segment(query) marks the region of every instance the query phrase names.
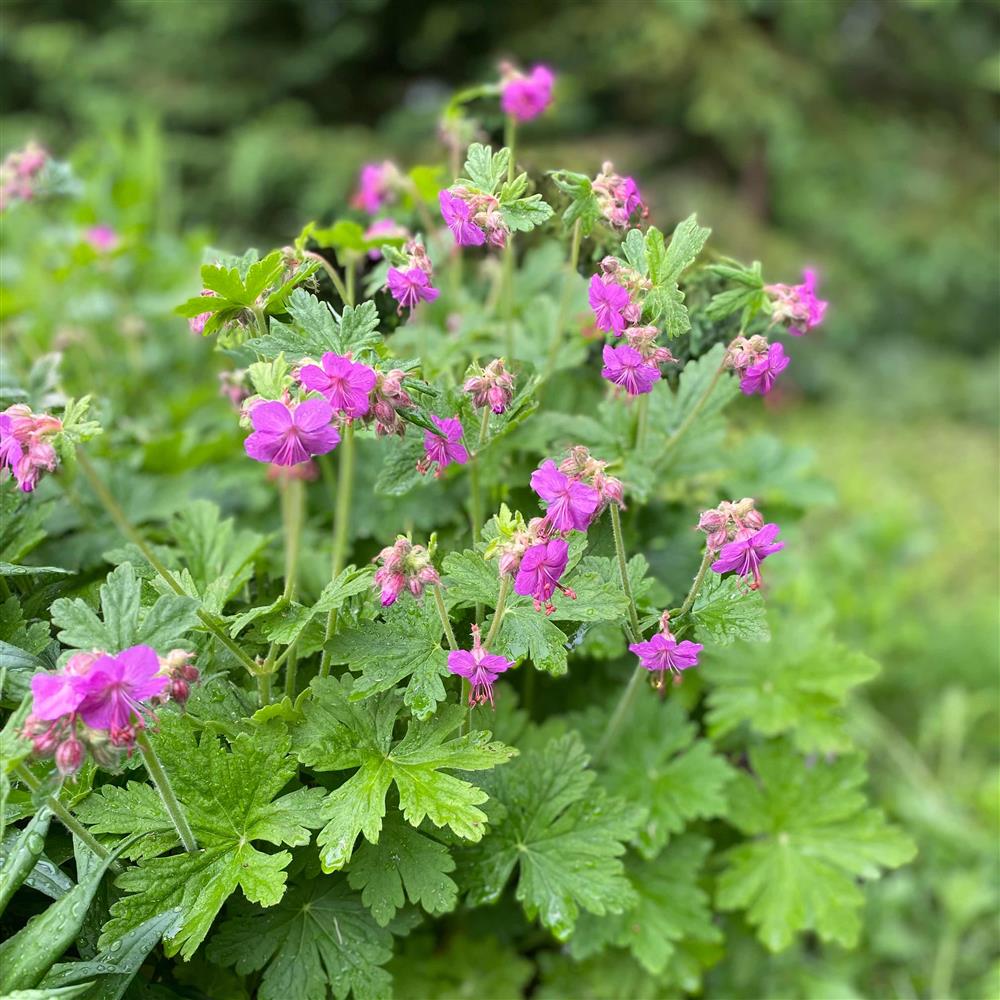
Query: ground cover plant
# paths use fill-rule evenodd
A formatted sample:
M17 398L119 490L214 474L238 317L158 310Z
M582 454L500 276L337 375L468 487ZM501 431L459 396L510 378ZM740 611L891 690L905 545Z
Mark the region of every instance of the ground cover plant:
M8 252L45 262L58 288L105 324L101 336L64 329L58 356L46 352L44 306L21 323L2 386L3 538L3 845L0 897L11 931L0 952L3 994L310 997L453 996L475 983L484 996L655 996L693 993L748 935L777 955L803 940L852 948L860 935L866 884L913 858L914 845L868 797L866 765L845 723L844 703L879 667L836 635L821 607L768 583L771 566L796 557L788 529L824 488L801 471L795 449L738 425L749 404L762 405L790 362L785 346L821 324L827 307L814 271L785 276L723 256L698 218L651 219L635 179L600 161L591 174L518 168L559 84L550 68L503 66L499 80L457 93L442 115L443 164L364 166L352 205L268 252L206 250L198 286L182 247L140 248L148 200L132 185L132 218L112 227L99 217L100 199L42 149L31 146L4 162ZM220 383L205 376L208 346L225 360ZM170 296L177 315L147 326Z

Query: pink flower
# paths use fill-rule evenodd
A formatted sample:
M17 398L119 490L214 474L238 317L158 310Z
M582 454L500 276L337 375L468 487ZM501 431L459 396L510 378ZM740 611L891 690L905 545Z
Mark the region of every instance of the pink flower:
M662 377L659 368L646 362L638 351L625 343L616 347L606 345L603 349L604 364L601 373L604 378L624 389L631 396L648 393L652 390L653 384Z
M504 113L513 117L519 121L528 121L542 114L551 104L555 77L552 71L544 65L536 65L527 77L507 64L501 67L503 75L501 86L501 107Z
M607 221L614 227L620 229L627 229L631 223L633 214L642 217L649 213L644 204L638 187L633 178L616 174L612 162L604 162L601 173L593 181L592 189L602 213Z
M0 414L0 468L8 468L13 469L23 456L23 450L14 432L14 422L10 415L4 412Z
M828 305L826 301L819 299L816 293L817 283L816 271L807 268L803 272L803 283L793 286L778 284L766 286L765 290L772 296L773 308L773 317L776 322L789 322L788 333L794 336L803 336L808 330L817 326L822 322Z
M382 607L393 605L404 589L408 589L414 598L421 598L425 586L440 585L440 578L432 563L430 552L423 545L414 545L406 536L399 536L393 545L383 548L373 561L382 563L374 576L375 587L379 589Z
M405 270L390 267L387 274L387 282L390 292L395 300L399 303L398 310L400 314L404 308L412 309L421 301L434 301L438 296L440 291L432 286L430 277L419 267L411 267Z
M192 334L199 335L203 334L204 330L206 324L213 314L212 312L207 312L196 315L188 320L189 328ZM199 295L203 297L215 297L217 293L208 289L203 289Z
M328 453L340 443L340 436L336 428L331 424L334 414L332 407L324 400L310 399L296 406L277 401L262 402L253 407L249 415L255 431L244 442L246 453L251 459L283 466L297 465L313 456Z
M385 161L381 164L370 163L363 166L359 176L358 188L350 201L353 206L374 215L390 199L399 180L399 171L391 161Z
M458 417L442 418L432 415L431 420L445 436L443 437L429 430L425 432L424 439L425 459L420 462L416 468L425 474L435 462L438 466L434 477L439 477L446 466L453 463L461 465L468 462L468 452L462 444L463 428Z
M34 675L31 680L31 688L33 699L31 714L36 720L53 721L67 715L71 715L76 712L83 698L83 693L78 683L78 676L64 672L54 674L40 673Z
M403 387L405 372L400 369L393 369L386 373L377 373L376 387L372 396L372 408L367 420L375 419L375 435L380 437L395 434L401 436L405 433L405 421L400 415L400 411L413 407L413 401Z
M483 704L487 701L494 706L493 686L499 675L514 666L513 662L499 655L488 653L481 644L480 630L477 625L472 625L473 647L472 651L460 650L451 650L448 655L448 668L451 673L469 679L471 686L469 705Z
M141 704L159 695L169 685L169 678L160 674L161 665L155 650L146 645L136 645L113 656L107 654L100 656L93 664L89 673L76 679L75 683L83 696L77 708L82 721L91 728L108 730L114 743L115 734L125 734L134 723L142 728L144 714L149 708Z
M563 538L553 538L545 542L541 542L528 548L521 558L514 584L515 593L533 598L536 611L544 608L547 614L551 614L555 609L551 602L554 591L558 589L572 599L576 596L572 590L560 584L559 579L564 572L568 562L568 544Z
M116 249L119 243L118 235L113 228L107 225L98 225L86 229L85 238L92 248L99 253L109 253Z
M672 635L657 632L650 640L629 644L629 650L638 656L641 664L647 671L664 673L668 671L678 674L682 671L697 666L698 657L704 645L684 640L679 643Z
M628 325L624 311L631 305L628 290L613 281L602 279L600 275L594 274L591 279L588 292L589 303L594 313L598 329L613 332L620 336Z
M382 218L372 223L364 233L364 238L369 241L378 238L392 239L397 238L405 239L410 236L409 231L404 227L391 218ZM376 261L382 259L382 252L377 249L370 249L367 256L371 260Z
M774 343L769 346L766 354L746 369L740 382L740 388L743 393L749 395L757 393L765 395L771 391L778 375L788 367L790 359L785 356L782 344Z
M313 364L303 366L298 373L298 380L307 389L321 393L333 409L342 413L351 419L366 416L370 407L370 394L377 381L376 372L368 366L351 360L350 356L328 352L323 354L321 361L322 367Z
M714 572L722 574L733 571L744 578L753 577L750 589L757 589L761 585L760 564L766 558L784 548L784 542L774 542L780 528L776 523L768 523L758 530L726 544L722 547L719 559L712 563L711 567Z
M581 530L586 531L601 503L601 497L596 489L566 475L558 469L551 459L546 461L531 476L531 487L547 505L545 519L555 531Z
M47 414L34 414L26 404L13 404L0 415L0 469L9 468L22 492L33 492L44 471L54 472L58 464L58 456L50 439L62 430L62 422L57 418Z
M472 206L468 202L446 189L439 192L439 203L444 220L453 234L456 244L460 246L480 246L486 242L486 234L473 220L474 213Z

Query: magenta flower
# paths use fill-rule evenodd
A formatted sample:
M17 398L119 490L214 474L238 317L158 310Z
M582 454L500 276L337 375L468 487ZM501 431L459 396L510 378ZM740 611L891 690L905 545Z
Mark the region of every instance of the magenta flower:
M83 693L78 683L78 677L70 673L59 672L54 674L40 673L34 675L31 680L31 688L33 699L31 714L36 720L52 721L76 712L83 698Z
M380 591L380 598L383 608L392 605L404 590L408 589L415 599L421 598L425 587L440 585L440 578L433 565L430 552L423 545L414 545L406 536L399 536L393 545L384 548L372 561L381 563L374 576L375 587Z
M525 76L509 67L502 67L505 75L501 85L501 107L504 113L513 117L519 121L528 121L542 114L551 104L555 77L552 71L544 65L536 65L532 70L530 75Z
M493 706L494 700L492 687L499 675L514 666L513 662L499 655L488 653L481 643L480 630L477 625L472 625L473 647L472 651L462 650L451 650L448 656L448 668L451 673L465 678L470 681L471 687L469 705L483 704L487 701Z
M349 355L338 355L329 351L322 356L322 367L315 365L304 365L298 373L299 382L307 389L321 393L333 409L352 419L366 416L370 407L370 393L374 389L377 379L376 372L368 366L352 360Z
M783 344L775 343L769 346L766 354L746 369L740 381L740 388L743 393L749 395L757 393L765 395L771 391L778 375L788 367L790 360L784 353Z
M618 386L625 389L628 394L633 396L650 392L655 382L661 378L661 372L657 366L647 363L636 349L626 344L615 347L607 345L603 348L604 364L601 371L603 377Z
M62 430L62 421L45 413L35 414L26 404L13 404L0 414L0 469L9 468L22 492L28 493L34 490L43 472L55 470L58 464L58 456L51 439Z
M407 229L391 218L383 218L373 222L364 233L364 238L369 241L378 238L393 239L397 238L406 239L411 235ZM367 255L370 260L376 261L382 258L381 250L373 248L369 250Z
M363 166L359 175L358 188L350 201L353 206L374 215L390 199L399 180L399 171L390 160L382 163L370 163Z
M679 642L671 635L658 632L647 641L630 644L628 649L638 656L641 664L647 671L664 673L668 671L678 674L682 671L697 665L698 657L704 646L687 640Z
M565 571L568 560L568 544L563 538L553 538L545 542L539 543L528 548L521 558L514 584L515 593L533 598L536 610L540 610L544 607L547 615L555 610L551 602L554 591L558 589L572 599L576 596L572 590L560 584L559 579Z
M594 274L591 279L588 292L589 303L594 313L598 330L611 331L620 336L628 324L624 312L630 304L629 291L615 282L603 280L600 275Z
M817 283L816 271L807 268L803 272L803 283L795 286L780 284L766 286L766 290L773 296L773 317L777 322L785 321L789 322L788 333L794 336L803 336L808 330L817 326L822 322L828 305L826 301L819 299L816 293Z
M83 722L91 728L108 730L114 743L116 734L126 734L134 720L141 728L144 713L149 709L141 703L160 695L169 684L169 678L161 673L161 664L156 652L150 646L136 645L115 655L103 655L94 662L88 674L75 678L74 682L83 696L77 710Z
M438 297L440 291L432 286L430 277L421 269L417 267L411 267L403 270L391 266L387 274L387 282L390 292L399 305L397 310L401 313L404 308L412 309L421 301L432 301Z
M327 453L340 443L340 435L331 422L335 412L325 400L310 399L294 407L278 401L259 402L249 413L255 431L244 442L246 454L255 460L283 466L291 466L307 461L310 457Z
M8 468L13 469L23 457L23 449L16 436L14 421L8 413L0 413L0 468Z
M546 504L545 521L556 531L580 530L586 531L601 503L601 497L596 489L561 472L550 458L544 462L541 467L533 472L530 481L531 487Z
M428 430L424 436L425 459L417 465L418 470L425 474L435 462L438 466L434 477L440 477L444 468L453 463L461 465L466 464L469 458L467 450L462 444L463 430L461 422L458 417L442 418L432 415L431 420L439 430L443 432L444 437Z
M486 242L486 234L473 220L474 212L472 206L463 199L455 195L449 190L445 189L439 192L439 203L442 215L453 235L457 246L480 246Z
M88 228L85 233L86 240L97 253L109 253L116 249L119 243L119 237L112 227L103 224Z
M775 539L780 530L776 523L768 523L758 530L724 545L719 554L720 558L711 564L712 571L722 574L733 571L744 578L752 577L750 589L757 589L761 585L760 564L766 558L784 548L784 542L776 542Z

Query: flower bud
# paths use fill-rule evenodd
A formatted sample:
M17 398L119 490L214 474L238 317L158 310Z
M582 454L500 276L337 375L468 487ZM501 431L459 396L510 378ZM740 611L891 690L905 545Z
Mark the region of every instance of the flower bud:
M61 743L55 753L55 761L59 773L64 776L75 774L81 766L84 758L84 746L75 735L70 735L68 739Z

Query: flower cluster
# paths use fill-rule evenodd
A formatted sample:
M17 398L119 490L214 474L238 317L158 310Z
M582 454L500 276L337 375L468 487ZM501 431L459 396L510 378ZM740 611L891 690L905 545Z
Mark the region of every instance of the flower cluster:
M638 221L648 216L648 209L642 199L638 186L631 176L622 177L616 173L611 162L604 162L601 171L592 183L592 191L596 198L599 209L606 220L614 229L627 230L634 220Z
M505 370L504 359L498 358L488 363L485 368L475 367L473 374L466 379L463 390L472 397L473 403L477 409L489 408L496 414L502 414L509 407L513 397L514 376Z
M678 641L669 628L669 612L664 612L661 617L659 630L648 640L636 642L629 645L629 650L639 658L641 666L652 673L657 674L656 687L662 687L667 673L675 674L675 683L679 683L681 672L698 665L698 656L704 648L702 644L686 640Z
M493 686L499 675L514 666L513 662L500 655L490 654L482 645L479 626L472 624L473 647L471 651L463 650L451 650L448 655L448 668L451 673L467 679L470 683L469 706L488 703L494 707Z
M35 196L37 179L49 160L49 156L46 150L32 140L23 150L10 153L0 165L0 211L4 211L10 203L30 200Z
M375 163L365 164L360 171L358 187L351 200L352 206L373 215L379 211L384 205L394 200L403 185L403 176L395 164L387 160L379 164Z
M599 330L622 336L627 328L635 326L641 321L643 298L652 286L651 281L609 255L602 260L600 273L592 276L588 290L588 299Z
M406 259L402 267L389 267L387 274L387 286L391 294L398 304L397 312L401 314L404 308L413 309L421 301L433 301L439 296L439 290L432 286L433 267L424 247L421 243L415 240L411 240L402 248Z
M374 576L375 587L380 591L381 604L385 607L393 605L405 588L416 598L421 598L425 585L440 585L440 578L432 563L432 554L426 547L413 544L406 536L398 536L395 543L382 549L372 562L381 563Z
M773 322L787 324L787 332L793 336L799 337L822 322L828 305L826 301L819 299L816 293L817 277L815 270L805 269L803 273L803 282L798 285L775 284L764 286L771 299Z
M43 472L54 472L58 463L58 457L52 439L63 429L61 420L47 414L34 414L26 404L13 404L0 414L0 469L9 469L21 490L26 493L34 490Z
M416 469L423 475L436 463L435 478L440 478L444 468L451 464L465 465L469 459L468 451L462 443L463 435L463 428L459 417L441 418L433 414L430 419L440 433L436 433L430 430L425 431L424 442L425 457L417 463Z
M405 372L400 369L392 369L387 372L378 372L372 396L371 416L374 420L376 435L380 437L392 435L404 436L406 422L400 414L413 406L413 401L403 387Z
M511 231L501 214L499 200L491 194L472 190L463 185L456 185L439 191L439 203L443 219L451 231L457 246L480 246L486 244L499 248L505 247Z
M543 65L535 65L529 74L525 74L510 63L506 62L500 64L501 78L500 86L501 98L501 107L504 113L511 116L518 121L528 121L541 115L552 103L555 77L551 69Z
M116 766L121 752L132 753L137 732L156 720L152 706L170 701L183 705L189 696L191 684L199 679L199 670L192 664L193 654L182 650L173 650L163 659L149 646L137 645L115 654L104 652L84 652L73 654L58 673L36 673L31 682L33 702L21 735L32 742L34 755L45 758L53 757L60 775L72 775L79 770L87 752L102 766Z
M749 338L737 336L730 344L726 355L725 364L736 372L740 379L740 390L747 395L758 394L767 395L772 389L778 376L788 367L790 360L785 354L781 343L769 343L765 336L755 335Z
M751 498L744 498L739 501L723 501L716 507L702 512L697 525L698 529L706 534L706 545L710 551L717 552L727 543L760 529L764 523L763 516L755 509L755 501Z
M749 589L756 589L761 585L760 564L766 558L782 549L785 543L774 541L780 530L777 524L765 523L752 498L744 498L738 501L723 501L717 507L701 512L697 527L706 534L706 546L709 553L719 555L710 567L717 573L735 572L745 579L750 577Z

